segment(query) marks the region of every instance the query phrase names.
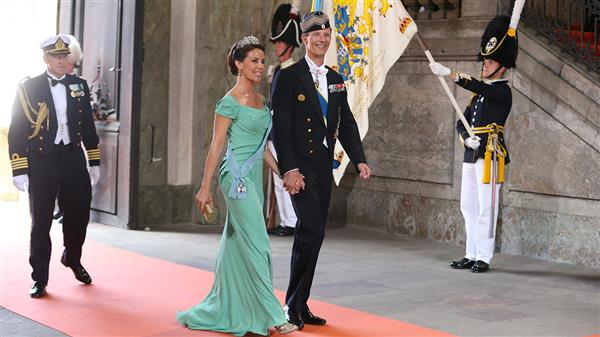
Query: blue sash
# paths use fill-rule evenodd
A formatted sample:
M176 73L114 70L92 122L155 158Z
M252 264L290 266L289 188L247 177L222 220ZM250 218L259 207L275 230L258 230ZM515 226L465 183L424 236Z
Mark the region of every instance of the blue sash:
M317 88L317 94L320 105L322 112L323 117L325 125L327 126L328 107L328 103L325 99L321 94L319 90Z
M246 160L240 168L234 157L230 140L228 143L225 161L229 168L232 175L232 183L228 193L229 197L236 200L245 199L247 196L247 192L245 179L259 157L264 154L265 145L272 126L272 121L270 118L268 126L261 143L257 150Z

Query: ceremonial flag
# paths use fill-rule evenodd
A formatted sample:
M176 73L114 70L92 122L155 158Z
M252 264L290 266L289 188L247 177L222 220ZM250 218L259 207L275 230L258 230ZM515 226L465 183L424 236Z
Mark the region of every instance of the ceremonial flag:
M368 109L383 87L387 73L404 51L413 36L417 31L416 25L402 4L400 0L313 0L312 10L321 10L330 16L332 31L332 42L325 59L325 63L333 68L344 78L348 94L348 102L359 128L361 139L364 139L368 129ZM350 160L338 140L335 146L334 167L333 171L335 183L338 185Z

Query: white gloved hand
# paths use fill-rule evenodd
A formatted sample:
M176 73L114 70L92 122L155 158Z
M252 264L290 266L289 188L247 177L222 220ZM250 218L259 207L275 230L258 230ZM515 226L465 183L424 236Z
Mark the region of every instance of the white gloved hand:
M438 76L450 76L451 73L451 69L447 67L446 67L441 64L437 62L434 62L429 64L432 73Z
M13 177L13 185L19 190L25 192L28 190L29 181L28 176L27 174L24 174Z
M480 145L480 137L476 136L471 136L464 141L465 146L474 150L477 150Z
M100 178L101 175L99 166L91 166L89 169L89 174L92 187L93 186L95 186L98 182Z

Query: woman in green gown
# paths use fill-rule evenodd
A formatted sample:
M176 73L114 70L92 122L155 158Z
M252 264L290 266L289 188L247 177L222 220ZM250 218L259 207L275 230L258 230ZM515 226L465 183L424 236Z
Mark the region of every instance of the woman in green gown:
M278 172L277 164L269 151L265 151L265 138L270 129L271 117L263 96L256 92L254 87L262 80L265 58L264 48L254 36L248 36L236 43L229 52L228 63L231 72L237 79L236 85L217 103L212 142L206 160L202 185L196 196L197 205L203 214L213 203L211 184L222 154L228 148L219 170L219 181L227 206L227 218L217 257L213 288L205 299L199 304L177 315L178 321L191 329L217 331L239 336L249 333L268 335L270 328L275 328L280 333L288 333L296 330L296 326L287 322L281 305L275 296L272 281L271 249L262 214L263 204L262 179L263 171L263 157L273 171Z

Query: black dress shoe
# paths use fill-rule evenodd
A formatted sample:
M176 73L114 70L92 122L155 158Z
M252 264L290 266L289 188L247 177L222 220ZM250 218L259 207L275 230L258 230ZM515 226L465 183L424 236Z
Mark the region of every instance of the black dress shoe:
M288 322L297 326L298 328L298 330L300 330L304 328L304 322L300 314L298 314L294 312L288 310L286 313L286 317Z
M280 225L274 228L267 230L268 234L280 236L289 236L294 235L294 231L296 230L292 227L285 227Z
M92 282L91 276L89 274L81 264L76 265L78 266L73 266L69 265L66 259L66 254L62 254L64 255L61 258L61 263L66 267L70 268L73 272L76 279L81 282L85 284L91 284Z
M39 298L43 297L46 293L46 284L38 281L34 281L36 282L34 283L29 291L30 296L33 298Z
M468 269L472 267L475 263L475 261L465 258L463 258L459 261L452 261L450 264L451 268L456 269Z
M489 264L483 261L479 260L478 259L472 267L471 266L471 271L475 273L483 273L489 270Z
M311 310L307 310L300 315L305 324L314 325L325 325L327 321L323 318L314 315L309 311Z

